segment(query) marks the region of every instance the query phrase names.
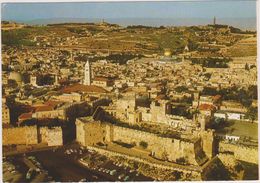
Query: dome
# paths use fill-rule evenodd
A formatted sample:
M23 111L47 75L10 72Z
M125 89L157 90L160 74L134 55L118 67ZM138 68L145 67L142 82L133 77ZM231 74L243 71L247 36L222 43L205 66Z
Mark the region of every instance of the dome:
M22 80L22 75L20 73L16 72L11 72L8 79L10 80L14 80L18 83L22 82L23 78Z
M164 56L169 57L173 54L172 53L169 49L165 49L164 54Z

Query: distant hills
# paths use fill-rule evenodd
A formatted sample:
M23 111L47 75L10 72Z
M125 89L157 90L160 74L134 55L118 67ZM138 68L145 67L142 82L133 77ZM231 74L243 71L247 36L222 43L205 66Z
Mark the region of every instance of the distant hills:
M184 26L203 25L212 24L213 22L213 18L108 18L104 20L109 23L118 24L122 26L135 25L158 26ZM45 25L45 24L68 23L83 23L90 22L97 23L95 22L100 22L103 20L100 18L54 18L52 19L38 19L26 21L20 20L15 20L16 22L30 24L30 25L41 24ZM224 24L239 28L243 30L256 30L256 18L217 18L216 24Z

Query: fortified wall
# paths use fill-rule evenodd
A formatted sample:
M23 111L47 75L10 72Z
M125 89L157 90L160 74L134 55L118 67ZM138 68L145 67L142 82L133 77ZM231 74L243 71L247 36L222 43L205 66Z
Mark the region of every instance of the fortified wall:
M34 145L40 143L44 143L48 145L49 146L56 146L61 145L63 144L62 129L59 127L52 128L50 129L46 127L38 128L37 130L37 126L27 126L23 127L5 128L3 128L3 145Z
M132 144L139 145L142 141L147 143L147 150L150 151L151 155L159 159L161 159L175 162L179 159L183 159L189 164L200 165L206 161L207 159L201 145L201 138L192 141L188 141L183 139L178 139L166 137L162 137L156 134L152 133L129 128L110 124L108 123L103 123L96 121L94 121L89 118L81 118L76 120L77 129L77 133L80 132L80 135L77 134L77 141L85 146L93 146L101 141L103 143L116 141L123 142L128 144Z
M235 144L232 144L224 142L220 142L219 145L219 152L222 153L232 153L237 160L240 160L251 163L258 164L258 148L256 147L252 147Z
M47 146L55 146L62 145L63 143L62 129L60 127L56 127L49 129L51 128L46 127L42 127L41 129L40 127L39 139L39 143L45 143L49 145Z
M3 145L7 145L18 144L18 145L23 144L29 145L36 144L38 143L37 128L36 126L25 126L27 127L9 128L3 128L3 137Z

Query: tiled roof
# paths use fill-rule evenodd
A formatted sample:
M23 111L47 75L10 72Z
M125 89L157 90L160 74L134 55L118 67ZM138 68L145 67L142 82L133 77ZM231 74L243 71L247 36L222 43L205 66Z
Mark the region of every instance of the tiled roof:
M21 114L18 118L19 120L23 120L32 118L32 113L31 112L29 113L25 113Z
M199 110L215 110L215 107L212 105L206 104L202 104L199 106Z
M101 87L93 85L89 85L77 84L73 84L75 85L71 85L66 87L61 90L61 91L65 93L78 92L82 92L97 93L108 93L108 91Z
M55 109L51 106L44 105L46 106L39 106L35 108L35 112L47 111L51 111Z

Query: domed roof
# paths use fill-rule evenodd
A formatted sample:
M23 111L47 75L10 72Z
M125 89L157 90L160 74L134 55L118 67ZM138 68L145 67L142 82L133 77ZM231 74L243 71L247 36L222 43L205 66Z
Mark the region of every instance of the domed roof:
M16 72L12 71L14 72L11 72L8 79L13 80L15 80L17 82L22 82L23 78L22 80L22 75L20 73Z

